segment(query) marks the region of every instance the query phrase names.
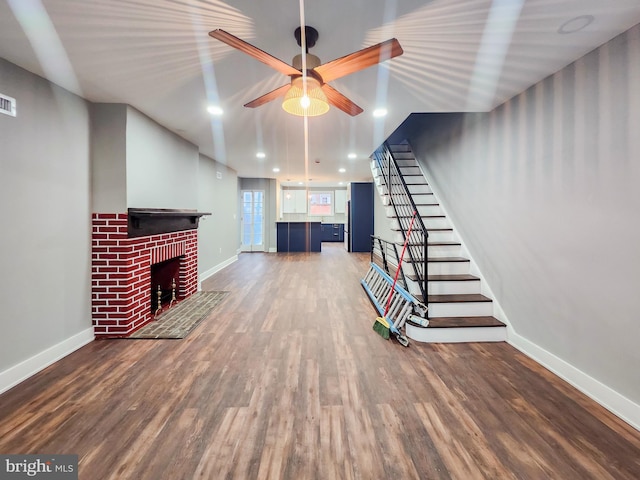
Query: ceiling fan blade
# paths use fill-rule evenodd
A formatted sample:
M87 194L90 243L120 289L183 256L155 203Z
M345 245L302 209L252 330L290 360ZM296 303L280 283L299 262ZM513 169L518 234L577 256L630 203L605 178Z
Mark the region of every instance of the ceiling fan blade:
M253 57L261 62L286 75L299 75L302 73L290 65L279 59L227 32L221 29L217 29L209 32L209 35L214 38Z
M328 84L322 85L322 90L325 94L329 103L330 103L344 112L352 116L355 116L363 112L363 109Z
M268 93L249 102L244 105L245 107L254 108L258 107L267 103L277 98L285 95L291 86L290 84L286 84Z
M396 38L394 38L331 61L312 69L319 74L325 83L364 69L402 54L403 50Z

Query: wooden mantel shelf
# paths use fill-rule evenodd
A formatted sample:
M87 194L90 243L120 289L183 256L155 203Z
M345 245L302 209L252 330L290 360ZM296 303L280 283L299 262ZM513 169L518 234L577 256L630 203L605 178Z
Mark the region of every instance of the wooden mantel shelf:
M132 208L128 208L128 237L132 238L173 232L186 230L197 229L200 217L212 214L209 212L199 212L194 210L176 209L133 208Z

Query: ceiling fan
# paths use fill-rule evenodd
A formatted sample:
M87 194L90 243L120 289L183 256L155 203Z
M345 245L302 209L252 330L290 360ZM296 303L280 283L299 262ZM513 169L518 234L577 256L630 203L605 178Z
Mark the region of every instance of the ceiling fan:
M305 26L306 64L306 75L302 75L303 61L302 54L296 55L290 65L279 59L221 29L217 29L209 32L210 36L255 58L265 64L291 78L290 82L245 104L244 107L255 108L284 96L283 108L290 113L309 116L320 115L327 112L330 104L354 117L364 110L328 84L329 82L403 54L403 50L396 38L390 39L323 64L318 57L309 53L308 49L314 46L319 36L317 30L309 26ZM299 26L293 33L300 47L302 44L302 30ZM306 78L306 85L302 84Z

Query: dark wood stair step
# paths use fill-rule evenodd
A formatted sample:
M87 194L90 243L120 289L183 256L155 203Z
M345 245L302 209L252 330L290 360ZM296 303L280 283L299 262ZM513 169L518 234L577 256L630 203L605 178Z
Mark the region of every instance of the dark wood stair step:
M428 275L428 281L477 281L481 279L473 275L467 274L452 274L448 275Z
M454 262L452 263L470 262L470 260L466 258L462 257L431 257L428 259L428 263L449 263ZM414 263L408 255L404 255L406 256L402 259L404 263ZM423 263L423 258L419 257L414 259L416 263Z
M429 318L429 324L427 328L450 328L473 327L505 327L505 324L492 316L478 316L474 317L439 317Z
M435 246L461 246L461 242L449 241L440 241L438 242L428 242L428 247ZM424 244L421 242L413 242L409 241L408 246L421 246ZM395 242L395 244L401 247L404 245L404 242Z
M479 277L474 276L469 274L452 274L448 275L428 275L428 281L476 281L480 280ZM405 278L406 277L412 280L417 281L417 275L413 274L405 274Z
M429 264L430 263L434 263L451 262L469 262L470 260L466 258L462 257L432 257L428 259Z
M422 220L423 219L431 219L446 218L446 215L421 215ZM410 218L414 215L410 214L402 214L395 216L395 218Z
M493 300L481 294L440 294L438 295L429 295L428 298L429 303L457 303L480 302L491 302Z

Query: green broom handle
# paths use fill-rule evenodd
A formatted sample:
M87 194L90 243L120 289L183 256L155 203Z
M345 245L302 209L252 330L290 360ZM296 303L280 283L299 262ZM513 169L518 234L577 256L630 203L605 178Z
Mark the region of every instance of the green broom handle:
M385 318L389 310L392 297L396 285L400 270L402 267L402 263L404 255L410 236L410 235L417 211L414 211L410 223L405 240L399 261L398 267L396 271L394 280L388 297L383 316Z

